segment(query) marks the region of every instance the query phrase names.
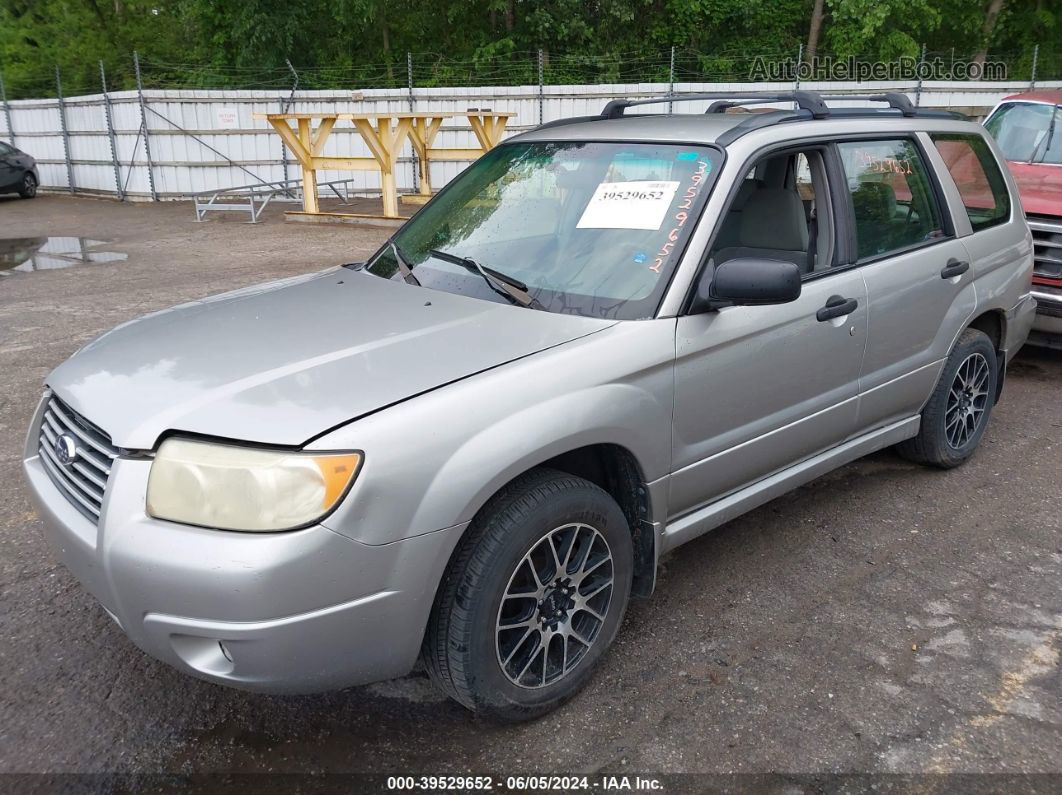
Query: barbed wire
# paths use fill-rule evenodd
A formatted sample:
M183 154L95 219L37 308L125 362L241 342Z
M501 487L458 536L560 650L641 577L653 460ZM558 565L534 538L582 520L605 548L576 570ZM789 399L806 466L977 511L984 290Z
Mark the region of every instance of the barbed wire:
M369 63L295 66L299 90L334 90L489 87L513 85L586 85L620 83L745 82L775 78L754 75L758 65L796 68L798 53L777 50L752 53L734 48L706 52L676 47L668 50L619 51L601 55L524 51L456 58L439 52L396 53L393 59ZM176 62L140 56L142 87L152 89L290 90L296 78L286 63L266 66ZM983 55L984 63L1002 66L1003 79L1014 82L1062 79L1062 53L1026 51ZM7 99L56 97L57 90L55 68L30 71L10 69L3 73ZM97 63L61 68L62 93L67 97L99 93L102 89ZM131 54L109 59L105 66L107 91L135 89L137 83ZM928 51L923 58L940 72L927 79L949 79L957 64L964 68L976 60L975 54L950 51ZM839 56L828 52L818 52L818 65L866 66L879 62L874 56ZM800 80L860 79L856 74L841 79L826 72L798 76ZM784 83L797 78L797 74L777 78ZM999 79L998 71L984 77Z

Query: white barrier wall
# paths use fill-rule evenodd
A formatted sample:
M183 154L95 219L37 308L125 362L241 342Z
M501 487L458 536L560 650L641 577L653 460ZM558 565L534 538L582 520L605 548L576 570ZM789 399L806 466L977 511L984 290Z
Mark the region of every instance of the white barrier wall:
M254 120L253 113L279 112L289 95L282 91L149 90L144 92L152 174L157 195L164 199L183 198L198 192L298 177L298 168L284 151L279 138L265 120ZM668 84L646 84L546 86L541 95L538 86L415 89L412 93L391 89L356 91L300 91L289 108L290 112L332 112L453 111L481 108L515 113L507 128L510 135L554 119L598 113L609 99L666 95ZM64 146L59 103L54 99L10 101L10 131L7 127L8 114L0 112L0 137L36 157L44 189L116 195L116 179L103 95L71 97L64 101L68 154ZM877 93L900 90L926 108L953 108L984 113L1003 97L1029 89L1026 83L926 82L918 93L916 83L873 83L835 82L802 84L801 88L831 93ZM149 166L141 133L141 108L135 90L110 93L115 145L121 182L130 198L150 197ZM795 87L788 83L676 83L675 95L720 91L786 91ZM344 123L336 126L323 154L369 158L370 154L353 128ZM434 145L443 148L476 147L475 138L465 119L446 120ZM318 180L355 178L358 192L379 191L379 176L373 172L321 172ZM438 189L468 164L459 162L433 163L432 186ZM404 160L396 175L400 190L413 189L413 167L408 142ZM703 111L707 102L680 105L684 112ZM1062 80L1037 86L1062 88Z

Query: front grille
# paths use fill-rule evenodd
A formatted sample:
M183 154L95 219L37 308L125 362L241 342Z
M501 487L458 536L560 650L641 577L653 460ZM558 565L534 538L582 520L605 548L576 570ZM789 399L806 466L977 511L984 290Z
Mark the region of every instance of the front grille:
M1040 216L1028 216L1028 222L1034 238L1034 275L1051 279L1062 280L1062 223L1057 219Z
M119 452L106 433L79 415L53 395L48 402L42 423L39 445L40 460L55 485L76 508L94 523L99 520L105 490L113 461ZM73 440L76 453L71 463L63 464L57 449L57 440L63 434Z

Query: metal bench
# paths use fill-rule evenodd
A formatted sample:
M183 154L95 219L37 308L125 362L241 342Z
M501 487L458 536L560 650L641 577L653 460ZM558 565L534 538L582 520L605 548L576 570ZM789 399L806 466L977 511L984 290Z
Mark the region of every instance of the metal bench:
M193 195L196 222L202 222L206 213L214 211L225 211L246 212L252 217L248 223L257 223L261 213L272 200L301 202L302 179L275 181L204 191ZM350 184L356 180L351 178L319 183L318 189L327 188L345 205L350 205Z

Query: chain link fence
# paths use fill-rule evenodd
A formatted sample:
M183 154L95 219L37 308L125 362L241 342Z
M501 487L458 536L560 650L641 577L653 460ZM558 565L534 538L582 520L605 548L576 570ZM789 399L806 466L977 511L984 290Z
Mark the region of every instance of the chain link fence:
M924 51L919 55L885 63L868 56L845 56L819 51L816 62L808 63L802 51L724 51L702 52L676 47L665 50L626 52L601 55L539 51L517 52L471 58L456 58L437 52L398 53L386 62L339 66L303 66L286 59L274 67L242 67L168 62L140 56L141 87L158 89L337 90L548 85L582 85L652 83L739 83L769 79L838 80L871 79L876 65L894 69L894 79L916 79L916 71L922 66L926 80L1000 80L1031 83L1062 79L1062 54L1036 46L1025 52L975 54L949 51ZM6 76L4 99L55 97L60 90L67 96L97 93L102 89L94 64L60 75L51 67L30 75ZM126 90L138 87L132 54L108 61L105 72L106 90ZM987 68L972 75L969 65L982 61ZM775 71L763 74L764 66Z

